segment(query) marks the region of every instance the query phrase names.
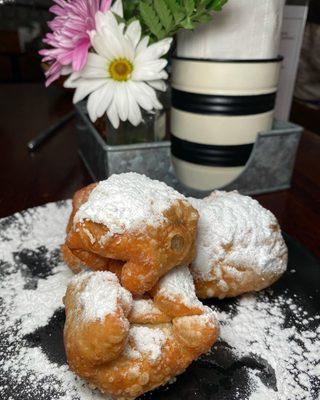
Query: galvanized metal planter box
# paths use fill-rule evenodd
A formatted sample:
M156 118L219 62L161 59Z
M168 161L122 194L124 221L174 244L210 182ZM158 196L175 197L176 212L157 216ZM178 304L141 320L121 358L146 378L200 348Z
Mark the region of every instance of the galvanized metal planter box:
M192 190L182 185L175 177L171 161L170 141L158 141L147 143L141 143L117 145L111 145L102 137L88 118L84 102L76 105L78 115L77 132L79 147L79 153L89 172L94 180L100 180L105 179L112 174L132 171L145 174L154 179L161 180L174 187L181 192L194 197L202 197L210 192ZM302 130L297 124L275 121L273 129L268 132L263 132L258 135L252 153L242 174L231 183L220 189L227 190L237 190L244 194L256 194L270 192L289 188L297 150Z

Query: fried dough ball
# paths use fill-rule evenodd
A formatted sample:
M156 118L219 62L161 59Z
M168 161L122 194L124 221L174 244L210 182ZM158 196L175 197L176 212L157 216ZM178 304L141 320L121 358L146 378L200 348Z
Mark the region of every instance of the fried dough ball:
M109 362L117 358L123 351L125 347L129 330L129 324L127 317L131 309L132 299L131 294L120 285L116 275L110 272L100 272L94 273L82 272L73 278L67 289L64 301L67 316L64 331L64 342L66 352L71 368L75 365L79 374L84 377L90 375L92 370L97 364Z
M219 331L218 323L212 310L203 306L201 315L167 316L150 298L132 300L130 293L121 287L115 275L109 272L82 272L73 278L67 290L64 300L66 308L66 321L64 331L64 338L67 357L71 369L78 375L113 398L129 400L134 399L142 394L166 383L186 369L191 362L210 349L217 338Z
M275 216L250 197L241 195L237 191L230 192L214 191L211 195L201 200L195 199L188 199L199 212L200 216L198 227L197 254L195 259L191 264L191 269L195 282L197 294L200 298L207 298L216 297L221 298L237 296L244 293L263 289L269 286L279 279L286 269L287 265L287 249L281 233L279 225Z
M70 268L74 273L78 273L89 268L96 271L103 271L108 270L117 274L118 275L121 273L121 269L123 262L106 258L86 250L80 249L71 250L66 244L61 246L62 255L65 261ZM73 219L80 206L88 201L89 196L92 191L97 185L97 183L93 183L77 191L72 200L72 211L66 229L67 235L71 229L72 231L73 223Z
M109 270L109 258L123 263L121 271L121 284L134 294L140 295L152 289L160 277L176 266L190 263L195 255L195 245L198 217L198 213L187 201L185 197L163 183L135 173L112 175L109 179L105 180L77 195L72 216L73 223L69 223L64 252L66 261L75 272L81 269L74 266L78 262L70 256L74 256L90 269Z

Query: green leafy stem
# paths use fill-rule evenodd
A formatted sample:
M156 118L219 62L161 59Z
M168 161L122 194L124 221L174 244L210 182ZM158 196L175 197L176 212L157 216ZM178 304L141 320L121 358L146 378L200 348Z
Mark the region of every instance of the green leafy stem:
M140 22L143 29L143 33L150 36L151 41L157 41L166 37L170 37L177 33L180 29L194 29L199 25L211 21L213 11L220 11L224 5L229 0L123 0L124 6L125 18L128 22L137 18Z

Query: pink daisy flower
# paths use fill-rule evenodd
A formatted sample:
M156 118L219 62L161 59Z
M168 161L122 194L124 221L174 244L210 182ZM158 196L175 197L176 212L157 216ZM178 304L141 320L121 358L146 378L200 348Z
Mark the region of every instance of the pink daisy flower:
M39 52L43 57L42 62L50 62L50 67L46 73L46 86L48 86L57 79L64 73L80 71L86 64L89 49L91 45L90 41L89 32L95 29L95 16L98 11L107 12L110 8L112 0L53 0L56 4L49 9L55 16L53 20L48 23L48 27L53 31L47 34L43 42L52 48L44 49Z

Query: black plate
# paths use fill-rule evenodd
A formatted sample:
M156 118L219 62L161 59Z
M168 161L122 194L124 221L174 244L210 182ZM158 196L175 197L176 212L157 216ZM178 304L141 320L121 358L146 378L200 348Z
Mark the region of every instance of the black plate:
M185 373L178 377L176 382L156 390L143 396L144 400L230 400L239 399L244 400L250 397L250 387L248 383L248 369L255 370L259 373L262 382L277 392L277 381L273 370L266 361L257 357L236 357L229 345L220 340L215 346L212 352L192 364ZM296 299L296 303L311 317L320 313L320 263L307 250L288 235L284 235L289 249L289 265L288 270L279 282L273 286L271 291L265 293L265 302L278 296ZM37 218L39 212L43 212L43 206L35 209L0 220L0 237L3 246L7 239L6 233L14 225L22 231L21 238L14 252L14 264L8 268L7 264L0 259L0 276L4 276L12 271L20 268L26 271L26 282L31 288L37 288L37 280L51 274L49 270L59 262L59 249L51 250L49 257L45 244L35 243L33 248L24 249L23 242L32 226L32 220ZM63 366L66 362L62 338L62 333L65 315L63 309L56 310L48 324L27 335L23 339L26 347L40 347L47 355L50 361ZM56 394L52 388L44 389L43 382L39 382L37 391L30 394L30 390L25 390L28 380L24 379L19 382L14 382L9 372L5 371L0 361L0 400L25 400L56 399ZM208 305L214 305L218 310L235 312L236 299L220 301L216 300L207 302ZM0 332L0 357L8 356L6 332ZM313 388L309 399L318 399L320 394L320 379L315 379L313 383ZM56 212L69 213L67 203L62 202L50 207L56 207ZM319 324L319 320L314 320L314 328Z

